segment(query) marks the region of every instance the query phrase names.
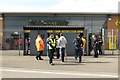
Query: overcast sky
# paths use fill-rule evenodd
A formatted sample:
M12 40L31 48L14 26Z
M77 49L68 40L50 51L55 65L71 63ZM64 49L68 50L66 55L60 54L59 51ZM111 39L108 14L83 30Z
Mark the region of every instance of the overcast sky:
M118 11L118 3L120 0L0 0L0 12L111 12L115 13L113 12L117 13Z

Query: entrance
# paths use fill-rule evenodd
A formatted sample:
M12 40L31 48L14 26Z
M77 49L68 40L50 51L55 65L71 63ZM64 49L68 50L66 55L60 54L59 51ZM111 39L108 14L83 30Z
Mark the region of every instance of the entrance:
M61 31L62 33L66 38L67 40L66 51L67 55L71 55L70 56L75 54L74 51L75 53L74 48L73 41L76 36L77 33L83 33L84 32L84 28L79 26L26 26L28 27L24 27L24 31L28 30L29 32L30 46L29 45L30 51L30 55L36 55L37 53L35 45L35 40L38 34L41 34L42 36L42 38L45 44L45 52L44 50L43 55L47 55L47 48L46 50L47 46L46 47L47 43L46 45L46 39L48 38L50 33L54 33L56 35L60 33ZM25 55L28 54L26 50L27 46L24 45L24 53ZM26 37L26 35L23 36Z

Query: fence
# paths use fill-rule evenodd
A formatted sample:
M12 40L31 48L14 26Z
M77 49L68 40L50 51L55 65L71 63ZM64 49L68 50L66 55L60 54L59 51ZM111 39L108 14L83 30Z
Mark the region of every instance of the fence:
M116 29L117 30L113 29L101 29L101 31L99 32L94 33L94 32L95 31L91 32L88 30L85 31L85 32L87 43L86 52L88 56L90 49L90 44L93 44L91 43L90 42L90 37L92 37L92 35L98 35L96 36L101 35L102 37L103 42L102 49L104 54L106 54L106 52L104 52L109 50L109 53L112 54L116 53L117 50L117 53L119 48L120 50L120 36L119 38L118 33L120 33L120 30Z
M20 55L20 51L21 53L24 47L24 32L21 30L15 31L11 29L8 30L4 30L4 32L2 33L4 33L2 37L2 50L5 51L11 51L8 53L14 53L14 51L17 52L15 53Z
M114 30L116 29L105 29L104 34L104 44L105 50L111 50L112 54L114 54L114 51L119 49L119 42L118 29Z

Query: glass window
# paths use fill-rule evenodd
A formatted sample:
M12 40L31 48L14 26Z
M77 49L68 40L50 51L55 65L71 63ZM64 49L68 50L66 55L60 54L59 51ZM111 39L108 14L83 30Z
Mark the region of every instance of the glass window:
M84 26L84 21L76 20L69 20L68 23L68 25L73 25L80 26Z
M85 17L85 26L92 26L92 22L91 19L92 21L91 17L87 16L89 17Z

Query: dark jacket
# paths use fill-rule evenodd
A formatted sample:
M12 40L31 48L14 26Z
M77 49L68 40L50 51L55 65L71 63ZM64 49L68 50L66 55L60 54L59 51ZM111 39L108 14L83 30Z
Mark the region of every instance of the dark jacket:
M73 42L74 46L75 44L75 49L77 49L82 48L83 44L82 38L75 38Z

